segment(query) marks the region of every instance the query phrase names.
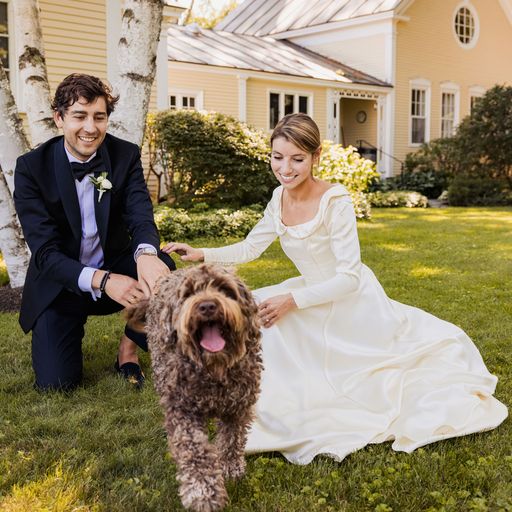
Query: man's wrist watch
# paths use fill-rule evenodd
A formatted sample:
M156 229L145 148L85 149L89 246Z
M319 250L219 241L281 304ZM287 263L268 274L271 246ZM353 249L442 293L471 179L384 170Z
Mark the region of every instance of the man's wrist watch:
M153 247L144 247L137 249L134 255L134 258L136 262L140 255L148 255L157 256L157 250Z

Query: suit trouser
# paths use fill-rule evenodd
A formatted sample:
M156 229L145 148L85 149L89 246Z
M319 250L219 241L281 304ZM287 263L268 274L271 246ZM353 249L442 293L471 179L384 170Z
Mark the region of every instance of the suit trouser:
M122 310L123 306L104 294L95 302L89 293L77 294L68 290L63 290L37 320L32 330L32 361L36 379L35 386L40 389L71 389L75 387L81 382L83 369L82 344L84 333L84 326L89 315L108 315ZM108 269L113 272L137 278L136 264L133 258L133 253L125 253ZM147 352L147 342L144 334L137 333L126 326L125 334ZM174 262L167 254L159 252L159 257L172 271L176 268Z

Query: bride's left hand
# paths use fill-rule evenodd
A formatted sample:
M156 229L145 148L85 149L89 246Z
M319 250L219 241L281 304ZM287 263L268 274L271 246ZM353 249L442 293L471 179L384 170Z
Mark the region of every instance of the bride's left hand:
M259 306L259 316L263 326L269 328L282 318L289 311L298 308L291 293L271 297L262 302Z

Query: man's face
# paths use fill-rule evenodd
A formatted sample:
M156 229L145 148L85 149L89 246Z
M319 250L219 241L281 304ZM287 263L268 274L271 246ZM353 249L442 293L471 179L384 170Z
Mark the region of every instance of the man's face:
M74 103L68 107L63 118L58 112L54 112L54 119L57 127L62 129L64 137L66 149L79 160L85 161L93 155L104 140L108 124L108 118L105 98L101 96L88 103L82 96Z

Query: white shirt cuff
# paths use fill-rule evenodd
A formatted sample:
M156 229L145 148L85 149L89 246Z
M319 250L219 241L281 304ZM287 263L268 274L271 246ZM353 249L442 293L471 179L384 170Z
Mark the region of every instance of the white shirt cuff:
M90 267L84 267L79 276L78 281L78 285L81 291L90 293L93 300L95 301L100 298L102 294L99 290L94 290L92 287L92 281L94 273L97 269Z
M134 253L134 259L136 262L135 256L136 252L140 249L149 248L155 249L157 252L158 254L158 248L157 248L150 244L142 243L138 245L135 252Z

